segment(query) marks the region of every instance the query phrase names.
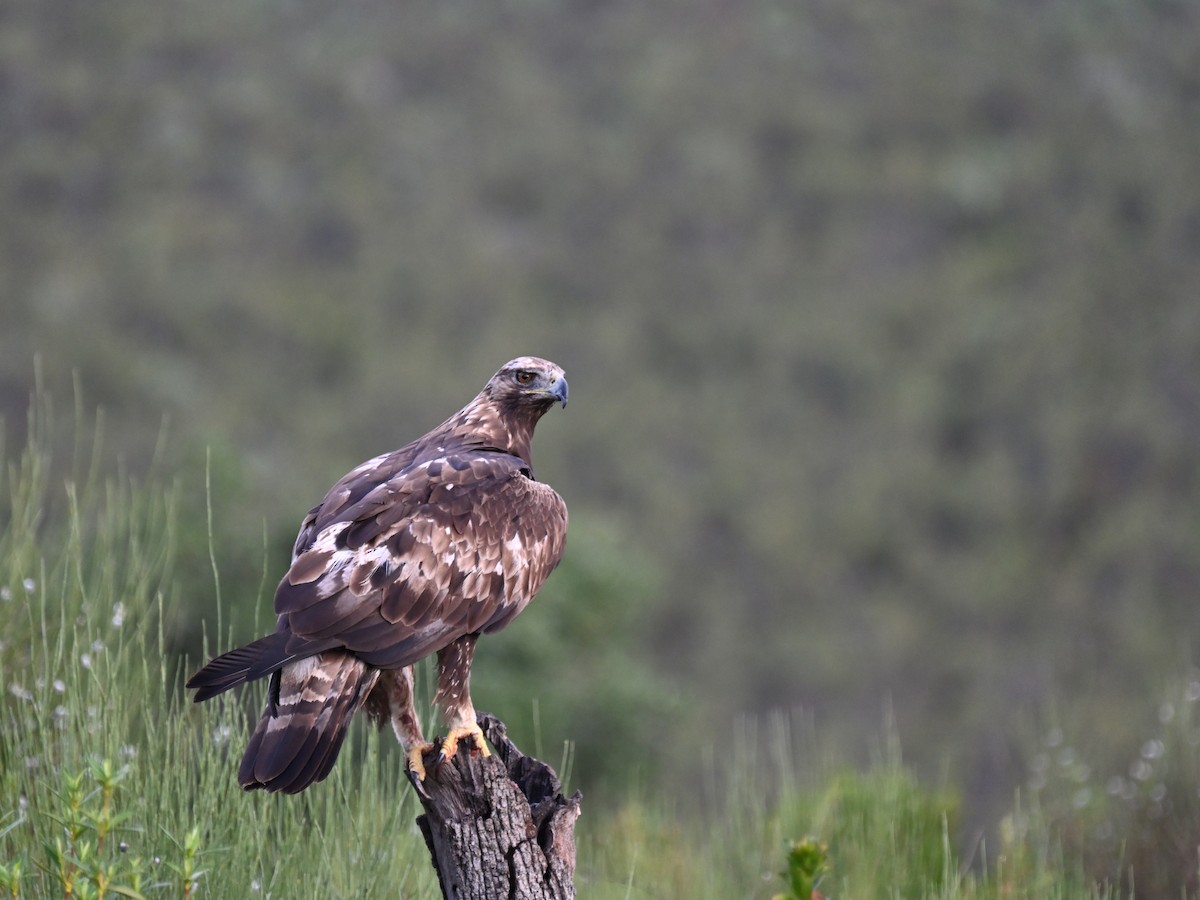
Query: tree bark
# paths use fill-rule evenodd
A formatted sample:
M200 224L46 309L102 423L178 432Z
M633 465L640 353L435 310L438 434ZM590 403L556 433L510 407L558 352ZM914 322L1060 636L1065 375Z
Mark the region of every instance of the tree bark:
M490 757L472 755L464 743L456 757L436 771L430 768L423 784L426 796L420 797L425 813L417 818L437 872L444 899L451 900L573 900L575 856L574 824L580 813L581 792L565 799L555 772L548 765L525 755L509 740L504 723L490 714L479 713L478 722L495 751Z

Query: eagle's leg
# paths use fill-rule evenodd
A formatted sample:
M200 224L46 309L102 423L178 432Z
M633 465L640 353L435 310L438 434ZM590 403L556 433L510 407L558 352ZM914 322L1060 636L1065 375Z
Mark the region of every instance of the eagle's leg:
M434 749L434 745L424 738L414 700L414 674L412 665L398 670L386 670L382 674L375 692L383 691L386 702L387 715L393 730L406 755L406 772L418 789L426 774L422 758L423 754Z
M470 634L457 640L438 653L438 682L434 702L442 712L448 729L437 759L438 767L455 755L459 744L464 738L472 738L476 750L484 756L490 755L482 732L476 720L476 716L469 692L470 667L478 634Z

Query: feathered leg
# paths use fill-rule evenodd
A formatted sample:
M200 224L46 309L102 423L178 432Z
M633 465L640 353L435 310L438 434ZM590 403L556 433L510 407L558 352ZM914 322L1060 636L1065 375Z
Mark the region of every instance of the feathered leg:
M484 756L490 755L482 732L476 720L476 716L469 692L470 668L478 634L470 634L458 640L438 652L438 683L434 702L442 712L448 731L442 743L437 762L438 767L456 754L458 743L465 738L472 738L477 749Z
M435 747L424 738L414 700L414 674L412 665L402 669L384 671L369 701L368 710L374 720L382 726L385 719L389 722L406 755L406 770L414 785L419 786L426 776L422 756Z

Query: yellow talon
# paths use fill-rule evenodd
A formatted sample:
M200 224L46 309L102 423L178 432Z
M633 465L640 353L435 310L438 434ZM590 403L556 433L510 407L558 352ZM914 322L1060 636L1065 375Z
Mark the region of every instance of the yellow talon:
M407 751L406 756L407 766L410 776L415 776L418 781L424 781L426 777L426 772L423 760L423 755L428 752L434 749L434 745L430 743L426 743L416 745Z
M480 755L486 757L491 755L481 729L476 723L472 725L451 729L442 743L438 760L439 764L455 756L459 742L466 738L471 738Z

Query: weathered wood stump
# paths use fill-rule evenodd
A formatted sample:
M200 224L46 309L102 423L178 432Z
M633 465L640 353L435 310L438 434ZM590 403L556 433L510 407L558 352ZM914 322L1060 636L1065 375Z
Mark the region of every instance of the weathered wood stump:
M438 771L430 769L423 785L427 796L420 797L425 813L416 819L428 845L444 898L451 900L574 900L575 855L574 824L580 813L581 792L565 799L555 772L548 765L525 755L509 740L505 724L490 714L480 713L477 720L496 753L488 757L470 754L466 745Z

